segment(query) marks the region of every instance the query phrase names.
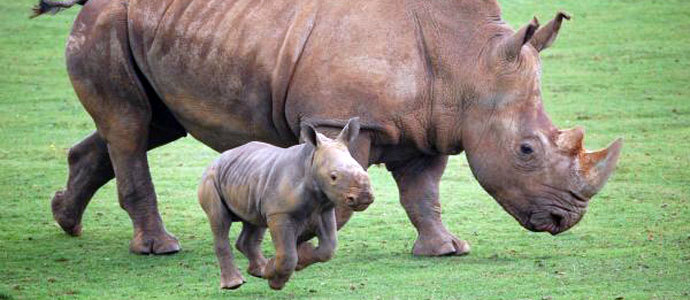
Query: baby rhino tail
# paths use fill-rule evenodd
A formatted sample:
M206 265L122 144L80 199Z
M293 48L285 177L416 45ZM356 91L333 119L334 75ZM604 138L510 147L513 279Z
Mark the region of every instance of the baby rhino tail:
M39 0L39 3L35 5L32 9L33 13L29 18L34 18L43 14L47 13L51 14L55 14L61 11L61 10L69 8L76 4L83 5L89 0L69 0L61 1L43 0Z

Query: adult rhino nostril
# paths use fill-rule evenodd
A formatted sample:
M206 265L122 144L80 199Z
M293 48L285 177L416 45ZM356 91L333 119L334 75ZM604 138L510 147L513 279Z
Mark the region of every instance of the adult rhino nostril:
M350 205L354 205L356 202L356 198L353 196L347 196L346 199L346 204Z

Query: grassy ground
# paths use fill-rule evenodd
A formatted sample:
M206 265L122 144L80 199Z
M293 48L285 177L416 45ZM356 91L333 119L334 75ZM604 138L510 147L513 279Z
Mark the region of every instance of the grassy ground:
M189 137L150 153L150 162L160 201L160 208L169 230L180 238L184 251L173 256L147 257L127 253L132 226L125 212L119 208L112 182L97 193L85 215L83 236L75 239L63 234L51 218L49 202L53 192L65 184L66 172L66 149L94 129L91 120L81 108L69 84L64 68L63 48L77 8L56 16L30 20L26 18L33 0L19 0L0 3L0 168L0 298L214 298L239 296L250 298L433 298L528 298L535 299L688 298L690 289L690 109L688 86L690 75L690 4L686 0L650 1L568 1L502 1L504 17L516 27L537 15L544 21L560 8L571 12L575 18L565 25L558 43L543 54L543 87L546 108L559 126L584 125L588 130L587 143L590 148L602 147L618 135L626 139L618 170L604 190L591 202L590 211L577 227L557 237L525 231L478 186L461 155L452 159L441 186L445 223L451 230L471 243L474 251L468 257L419 258L409 254L416 234L398 203L395 185L384 168L371 167L378 203L356 216L340 234L340 246L333 262L317 265L297 274L282 292L270 291L264 281L247 276L249 282L238 291L222 292L218 289L218 273L207 222L195 199L195 186L204 166L217 155ZM241 268L247 267L245 258L237 259ZM265 244L266 252L273 253L269 244Z

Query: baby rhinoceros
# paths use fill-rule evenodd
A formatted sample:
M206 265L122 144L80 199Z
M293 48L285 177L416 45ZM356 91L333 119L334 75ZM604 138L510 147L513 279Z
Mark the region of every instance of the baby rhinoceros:
M235 247L249 259L248 274L268 279L271 289L281 289L294 271L298 264L297 244L299 236L306 232L316 233L319 243L309 256L307 264L314 262L325 262L333 256L337 240L335 205L345 205L356 211L365 210L374 198L369 178L366 172L349 153L348 145L354 141L359 133L359 118L352 118L334 141L319 133L310 126L303 126L301 134L306 143L287 148L281 148L259 142L252 142L225 152L206 170L198 190L199 202L208 216L214 237L215 249L221 271L221 289L236 289L246 281L235 266L228 238L231 222L240 221L244 224ZM270 232L276 251L275 258L268 260L262 256L261 243L267 226Z

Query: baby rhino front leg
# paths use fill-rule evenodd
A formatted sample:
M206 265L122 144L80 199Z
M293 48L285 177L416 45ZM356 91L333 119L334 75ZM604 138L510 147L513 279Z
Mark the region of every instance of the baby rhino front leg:
M278 290L282 289L294 271L297 264L298 259L296 247L297 231L297 226L290 216L285 214L269 216L268 221L268 225L276 251L275 257L270 259L265 268L264 272L264 276L269 282L269 286L273 289Z

